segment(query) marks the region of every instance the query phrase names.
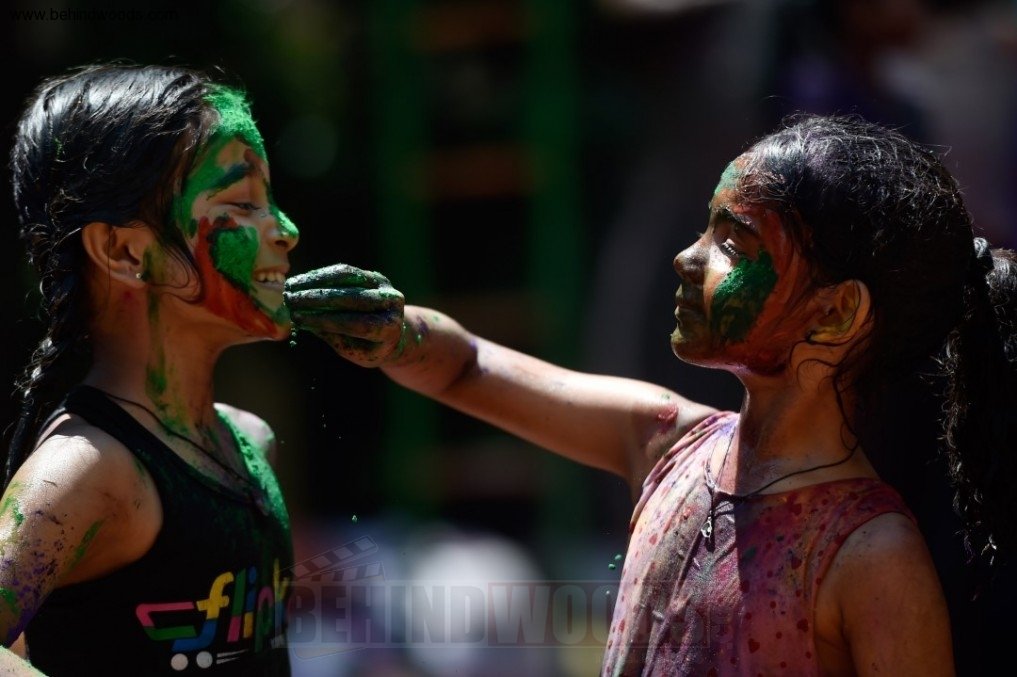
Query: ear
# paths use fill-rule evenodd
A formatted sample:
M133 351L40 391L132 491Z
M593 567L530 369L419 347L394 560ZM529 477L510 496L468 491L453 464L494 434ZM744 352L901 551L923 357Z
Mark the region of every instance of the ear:
M110 277L130 287L141 288L147 284L147 273L144 269L144 254L147 248L153 244L154 237L150 229L142 223L138 222L125 226L116 226L103 222L92 222L82 227L82 242L85 252L100 271L107 272Z
M871 298L867 286L859 280L848 280L823 289L816 297L819 307L806 339L812 344L843 345L851 342L859 335L869 316L871 307Z

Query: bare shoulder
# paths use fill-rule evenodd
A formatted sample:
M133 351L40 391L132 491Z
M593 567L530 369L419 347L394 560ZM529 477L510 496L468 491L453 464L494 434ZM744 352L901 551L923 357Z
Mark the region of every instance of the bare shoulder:
M274 432L265 420L253 413L224 403L216 403L216 408L222 415L226 416L237 430L258 450L267 458L270 463L274 463L276 450L276 440Z
M61 420L15 474L0 500L0 586L16 597L5 606L0 605L0 635L7 644L17 636L45 598L54 588L103 576L141 557L151 546L161 526L161 506L150 475L127 448L106 433L71 415Z
M834 646L843 643L844 654L857 674L953 675L953 660L947 607L935 568L921 533L911 519L901 513L887 513L873 518L854 531L841 546L821 587L817 607L817 629Z
M56 425L51 434L31 453L17 473L15 480L22 484L38 485L41 492L51 497L66 500L84 499L95 493L102 495L112 517L125 511L123 505L133 505L139 493L151 484L151 478L146 468L135 455L113 436L77 417L70 416Z

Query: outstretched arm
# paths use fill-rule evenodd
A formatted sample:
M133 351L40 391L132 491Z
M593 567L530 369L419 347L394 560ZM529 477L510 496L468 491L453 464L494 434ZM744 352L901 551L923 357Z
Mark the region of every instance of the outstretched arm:
M377 366L398 383L576 461L616 473L637 486L661 454L686 431L714 410L690 401L669 390L644 382L568 370L472 335L452 319L436 311L419 307L403 307L402 296L379 274L340 265L291 279L287 286L287 303L297 325L322 337L344 357L363 366Z

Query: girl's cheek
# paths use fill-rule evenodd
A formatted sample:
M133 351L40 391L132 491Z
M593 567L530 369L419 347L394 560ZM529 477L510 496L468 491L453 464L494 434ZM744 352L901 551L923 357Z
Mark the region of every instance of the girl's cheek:
M260 243L258 231L252 227L217 228L210 235L210 254L214 268L225 277L242 289L249 290L253 282L253 273Z
M745 341L754 327L758 326L765 312L772 306L771 299L778 277L773 267L773 260L767 251L761 249L756 259L742 258L713 291L710 307L711 330L719 339L728 344L737 344Z

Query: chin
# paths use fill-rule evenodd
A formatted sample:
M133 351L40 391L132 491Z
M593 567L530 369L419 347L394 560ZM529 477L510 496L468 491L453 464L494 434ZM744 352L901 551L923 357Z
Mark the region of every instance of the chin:
M250 340L259 340L280 341L289 337L293 325L288 313L276 313L271 316L260 312L257 322L248 323L243 327L247 332Z
M671 341L672 352L677 358L686 363L694 366L712 369L720 369L736 373L750 372L755 370L753 356L744 354L741 346L717 345L707 340L699 341L694 341L684 337L673 335Z
M671 348L673 353L676 357L684 362L697 366L712 366L710 356L711 351L700 342L692 340L688 337L682 336L677 330L671 337Z

